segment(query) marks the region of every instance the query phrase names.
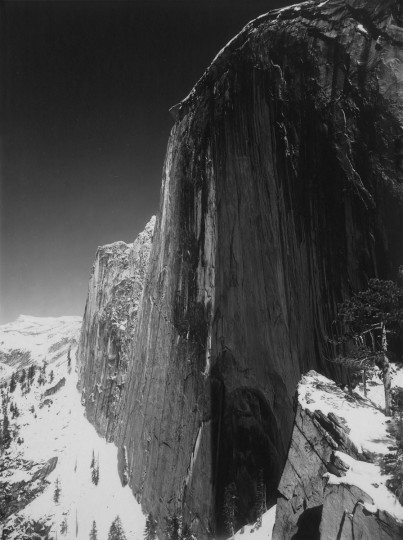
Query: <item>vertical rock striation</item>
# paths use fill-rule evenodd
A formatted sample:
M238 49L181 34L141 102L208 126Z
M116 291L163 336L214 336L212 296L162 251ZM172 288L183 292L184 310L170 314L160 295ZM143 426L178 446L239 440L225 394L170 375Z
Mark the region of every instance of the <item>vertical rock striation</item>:
M77 358L80 371L79 379L88 417L100 434L110 439L113 437L122 392L125 384L127 371L130 363L129 348L136 330L139 305L141 299L155 222L154 216L131 245L120 242L98 247L90 281Z
M300 374L310 368L327 371L328 337L337 302L372 276L394 277L401 260L403 156L402 16L398 0L375 2L356 0L332 0L304 3L260 17L251 23L222 50L186 99L171 110L175 118L164 167L161 206L152 247L135 340L128 345L130 365L120 405L119 422L109 429L110 415L105 395L99 399L87 373L97 373L102 386L117 352L105 333L83 335L82 350L86 356L83 377L89 414L102 432L113 433L120 450L122 466L145 510L161 517L178 512L200 537L221 533L225 488L234 482L238 495L238 525L254 518L258 477L263 475L269 501L276 498L276 489L287 452L294 415L292 401ZM87 306L86 320L91 320L103 301L101 290ZM97 349L108 351L110 360L98 360Z

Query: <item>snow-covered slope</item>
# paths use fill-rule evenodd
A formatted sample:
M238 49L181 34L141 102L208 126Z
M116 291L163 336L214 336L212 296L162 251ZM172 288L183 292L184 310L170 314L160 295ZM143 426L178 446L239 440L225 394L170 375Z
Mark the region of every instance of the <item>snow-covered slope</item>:
M292 537L329 539L340 538L347 540L362 538L385 540L395 540L403 537L403 507L391 483L395 478L400 452L396 432L391 428L399 418L398 410L393 418L385 416L383 409L385 404L383 386L377 373L368 383L368 397L364 397L362 386L350 395L332 381L311 370L301 380L298 386L298 403L292 439L287 460L278 489L281 495L277 500L276 521L273 533L273 540L287 540ZM394 387L400 386L402 380L402 367L397 367L394 374Z
M14 370L21 369L33 363L42 364L44 360L49 364L58 364L66 355L68 348L77 341L83 318L75 316L53 317L36 317L20 315L16 321L0 326L0 378L9 377Z
M302 380L298 387L299 401L302 407L307 411L314 413L319 410L326 416L330 413L336 414L344 423L348 431L348 436L359 456L366 456L366 461L355 459L345 452L335 451L335 457L343 461L346 469L345 475L340 477L328 472L325 476L328 480L328 484L338 484L353 485L361 489L373 498L372 510L375 514L376 510L386 511L403 523L403 508L393 493L386 487L386 483L390 476L381 472L380 460L389 453L391 448L397 444L387 429L391 419L386 417L381 407L385 406L383 387L379 377L372 379L369 384L371 400L358 393L353 397L349 396L332 381L314 372L309 372Z
M117 469L117 448L98 436L94 428L86 419L77 388L77 378L75 368L75 344L72 330L79 325L80 318L42 319L20 317L17 322L23 329L20 336L14 324L0 327L1 336L6 335L11 348L23 346L30 354L30 361L42 367L37 368L28 392L19 381L22 370L18 373L16 388L10 393L10 382L3 379L2 400L7 412L12 440L8 448L3 450L0 468L0 535L3 539L55 538L88 539L95 520L99 540L106 540L110 526L118 515L121 519L126 536L132 540L143 538L145 518L130 489L121 485ZM54 357L52 365L43 366L43 354L49 360L49 348L60 342L67 346L64 354ZM69 367L67 351L72 342L71 363ZM16 405L19 414L12 419ZM4 411L0 418L3 427ZM7 339L1 337L4 346ZM39 379L46 380L40 385Z
M275 519L276 509L276 505L275 505L265 512L262 517L260 526L255 523L251 525L247 525L241 528L234 536L234 540L271 540Z

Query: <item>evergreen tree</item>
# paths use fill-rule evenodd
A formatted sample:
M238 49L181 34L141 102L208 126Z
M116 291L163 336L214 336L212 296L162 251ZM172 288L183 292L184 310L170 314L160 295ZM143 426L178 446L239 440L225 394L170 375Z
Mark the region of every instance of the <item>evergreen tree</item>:
M235 484L231 483L225 487L224 498L223 514L225 527L229 535L233 537L235 533L236 520L237 502L237 493Z
M50 383L52 383L54 379L54 374L53 370L52 370L49 375L49 379Z
M117 516L111 525L108 536L108 540L127 540L126 536L123 529L120 517L118 516Z
M91 464L90 466L91 470L91 479L94 485L98 485L99 481L99 456L97 460L96 461L94 452L93 450Z
M23 368L20 374L19 381L21 385L22 386L25 381L26 377L26 370L24 369Z
M343 343L343 353L330 360L330 362L343 366L347 371L347 384L349 393L352 394L353 389L362 379L364 394L367 397L367 378L373 371L377 362L377 359L380 353L379 352L368 347L359 340L349 347L347 353L347 347Z
M60 531L62 535L66 535L68 531L68 526L67 519L65 516L60 525Z
M144 535L144 540L156 540L157 535L156 534L156 522L151 513L147 515L146 521Z
M403 316L403 290L393 282L376 279L370 279L366 290L355 294L348 300L339 305L337 320L341 326L341 336L336 342L344 344L351 342L352 355L340 355L340 364L345 357L346 365L359 362L363 366L368 366L373 362L381 369L383 378L385 397L385 414L389 416L391 412L391 384L390 365L388 355L388 349L389 341L387 335L393 333L397 334L401 331Z
M53 497L53 499L55 503L59 503L61 490L59 478L57 478L56 481L55 485L55 489Z
M92 470L92 480L93 484L97 486L99 482L99 465L98 462Z
M257 519L256 524L257 528L260 528L262 524L262 517L266 510L266 487L264 481L264 473L263 469L259 469L258 473L257 484L257 492L256 509Z
M92 528L90 534L90 540L98 540L96 524L96 523L94 519L92 526Z
M67 356L67 362L69 370L71 369L71 346L69 346Z
M16 404L14 403L12 403L10 407L10 412L12 413L12 417L13 419L20 416L19 410Z
M175 514L165 518L167 526L167 535L169 539L170 540L181 540L182 538L181 524L181 520L179 516Z
M4 407L3 410L3 416L2 437L2 446L7 449L10 445L12 439L9 426L9 420L6 407Z
M182 540L195 540L195 538L191 531L191 530L188 524L183 524L182 531Z
M35 376L36 366L33 364L29 367L28 372L28 378L31 384Z
M13 372L11 377L10 384L10 393L13 393L15 391L17 383L16 379L16 375L15 372Z

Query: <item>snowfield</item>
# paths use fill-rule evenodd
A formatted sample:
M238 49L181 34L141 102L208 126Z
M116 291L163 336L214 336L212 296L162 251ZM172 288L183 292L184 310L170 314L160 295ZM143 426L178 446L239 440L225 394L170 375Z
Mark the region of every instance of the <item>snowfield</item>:
M111 523L119 515L128 539L139 540L143 537L145 518L129 487L122 487L117 470L117 448L98 436L94 428L86 419L77 388L77 376L75 372L75 348L73 335L73 347L71 351L72 365L68 368L67 353L57 358L56 362L46 367L47 384L38 386L39 369L30 392L23 395L19 382L14 393L9 394L12 402L17 404L20 415L14 419L10 419L11 429L18 430L18 436L24 440L19 445L15 438L6 452L10 465L0 480L12 484L29 481L38 469L37 465L42 465L52 458L57 457L56 468L45 478L48 483L44 491L25 507L7 519L4 528L8 532L5 538L23 539L24 524L32 520L44 522L50 528L49 537L88 540L92 525L95 520L99 540L106 540ZM46 332L22 334L18 340L18 327L21 322L21 316L17 321L17 329L13 329L11 324L0 327L0 347L23 348L31 352L32 360L41 366L48 347L44 336L51 336L51 344L62 341L66 336L66 327L76 327L79 318L48 319ZM54 394L43 399L43 393L65 377L65 385ZM97 486L92 482L91 465L93 453L99 470L99 481ZM32 317L23 317L24 327L27 320L31 329L43 328L42 320L38 322ZM61 488L58 502L54 500L57 481ZM23 465L27 462L34 462L35 466L28 470ZM51 384L49 374L53 370L53 381ZM48 405L39 406L45 399Z

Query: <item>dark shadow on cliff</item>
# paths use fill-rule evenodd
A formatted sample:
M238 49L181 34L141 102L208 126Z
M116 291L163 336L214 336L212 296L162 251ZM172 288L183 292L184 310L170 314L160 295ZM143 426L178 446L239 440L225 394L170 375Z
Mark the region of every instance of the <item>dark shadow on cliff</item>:
M211 376L212 411L214 419L213 443L214 469L215 518L215 536L226 535L225 524L226 489L231 485L235 485L235 529L247 523L255 521L264 503L268 507L275 503L277 495L277 488L281 473L283 460L279 453L281 446L278 424L270 405L262 392L254 388L242 387L232 390L227 387L232 376L236 374L236 362L231 352L225 350L217 360Z
M292 536L292 540L320 540L320 533L319 528L321 520L323 507L321 504L320 506L309 508L304 511L301 515L297 522L298 528L298 532Z

